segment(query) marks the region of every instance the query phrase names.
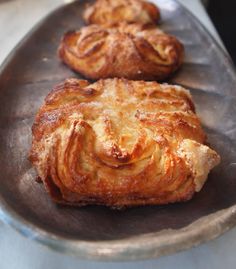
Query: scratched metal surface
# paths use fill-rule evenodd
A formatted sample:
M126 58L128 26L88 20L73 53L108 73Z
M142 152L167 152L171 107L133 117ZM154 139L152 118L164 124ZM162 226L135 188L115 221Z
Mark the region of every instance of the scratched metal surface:
M236 115L236 78L231 61L221 50L210 36L194 17L175 1L169 0L154 1L160 6L162 14L161 28L167 32L175 35L184 43L186 51L185 61L182 69L168 82L180 84L191 90L200 116L205 129L208 134L209 142L220 154L222 158L221 164L210 174L209 179L203 190L189 202L165 206L154 206L133 208L123 211L114 211L104 207L92 206L80 208L74 208L58 206L51 202L42 185L35 181L35 172L28 161L27 156L31 141L31 126L36 112L53 85L71 76L80 77L58 61L56 51L60 38L66 30L79 28L83 23L81 16L86 1L78 1L62 7L54 12L29 33L11 54L0 70L0 162L1 166L0 181L0 218L13 226L25 235L60 251L86 258L110 260L130 260L150 258L175 252L196 245L217 236L236 224Z

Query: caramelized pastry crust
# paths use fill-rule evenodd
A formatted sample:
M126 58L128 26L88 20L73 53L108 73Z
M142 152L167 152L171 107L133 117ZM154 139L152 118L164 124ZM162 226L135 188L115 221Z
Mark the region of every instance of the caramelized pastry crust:
M107 24L114 25L122 21L129 23L135 22L146 23L151 23L155 24L159 21L160 17L160 12L157 6L149 2L141 0L97 0L94 4L87 6L87 7L84 13L84 18L87 23L90 24L109 25Z
M96 204L114 207L119 207L152 204L164 204L188 200L192 197L195 191L200 191L211 169L220 162L217 153L204 144L206 137L203 131L199 120L194 111L194 106L189 92L181 87L142 81L131 81L124 79L114 79L100 80L92 84L85 80L69 79L57 87L46 97L45 102L37 114L32 130L33 138L30 158L38 173L52 197L57 202L78 205Z
M175 37L167 35L157 28L150 25L120 23L117 27L106 28L96 25L92 25L87 27L83 27L80 31L67 33L62 40L59 50L59 56L66 64L76 71L88 78L95 79L103 78L122 77L130 79L158 80L162 80L169 76L179 68L183 59L183 46Z

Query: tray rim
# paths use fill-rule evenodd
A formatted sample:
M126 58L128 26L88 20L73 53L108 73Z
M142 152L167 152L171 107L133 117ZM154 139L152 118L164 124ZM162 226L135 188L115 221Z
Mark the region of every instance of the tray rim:
M4 223L12 227L26 237L34 240L46 246L51 249L70 255L85 259L108 261L131 261L149 259L167 255L186 250L213 239L221 235L236 225L236 204L230 207L218 211L200 218L192 223L180 229L165 229L159 232L151 233L130 237L126 239L97 241L95 242L83 240L79 240L65 239L64 237L52 234L26 220L20 214L17 214L4 200L0 195L0 220ZM75 1L74 2L62 4L37 22L15 46L3 61L0 67L0 76L18 50L28 38L33 33L50 17L66 6L73 5ZM232 61L227 51L222 48L217 41L200 21L184 6L177 0L170 0L176 2L181 8L187 16L191 16L193 21L197 23L198 27L207 34L222 55L236 78L236 72ZM85 0L78 0L82 2Z

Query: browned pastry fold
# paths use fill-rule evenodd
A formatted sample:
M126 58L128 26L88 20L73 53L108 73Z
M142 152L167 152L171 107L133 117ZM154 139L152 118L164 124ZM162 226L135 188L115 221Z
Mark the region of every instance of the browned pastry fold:
M97 204L118 207L152 204L164 204L188 200L192 197L195 192L201 189L211 169L220 162L217 153L204 144L206 139L199 120L194 111L194 106L189 92L181 87L142 81L131 81L124 79L114 79L100 80L92 84L85 80L69 79L57 87L46 97L45 102L38 112L32 129L33 137L30 158L38 173L55 202L77 205Z
M147 1L139 0L98 0L93 4L87 6L84 13L84 17L85 21L89 24L109 25L114 25L120 22L126 22L130 23L134 22L147 23L152 23L154 24L158 22L160 18L160 12L157 6Z
M168 77L176 71L182 63L184 50L182 44L174 37L166 34L154 26L150 25L120 23L117 27L105 28L101 26L95 25L84 27L81 30L67 33L62 40L58 51L61 59L69 66L76 71L91 79L122 77L130 79L158 80L162 80Z

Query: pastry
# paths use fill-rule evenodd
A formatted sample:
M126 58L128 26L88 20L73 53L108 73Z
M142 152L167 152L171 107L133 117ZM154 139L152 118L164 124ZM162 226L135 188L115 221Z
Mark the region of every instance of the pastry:
M93 4L86 7L84 14L84 18L87 24L96 24L103 25L112 24L114 25L120 22L124 21L130 23L130 22L151 23L155 24L159 21L160 17L160 12L157 6L149 2L141 0L98 0Z
M30 158L46 188L54 201L65 204L81 206L91 204L104 205L116 208L141 205L158 205L189 200L196 192L200 191L211 169L219 163L220 157L216 152L205 145L206 137L195 111L191 96L188 91L180 87L155 82L133 81L117 78L113 79L100 80L92 84L86 80L70 79L59 85L47 96L44 103L37 114L32 130L33 136Z
M121 23L116 27L105 27L97 25L93 25L85 27L78 31L70 32L64 35L59 48L58 53L63 62L73 69L88 78L94 79L120 77L131 79L158 80L162 80L173 74L182 64L184 51L183 46L175 37L166 34L154 26L150 25Z

